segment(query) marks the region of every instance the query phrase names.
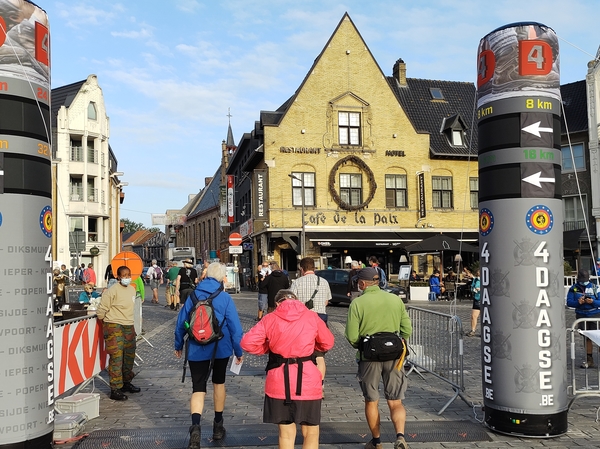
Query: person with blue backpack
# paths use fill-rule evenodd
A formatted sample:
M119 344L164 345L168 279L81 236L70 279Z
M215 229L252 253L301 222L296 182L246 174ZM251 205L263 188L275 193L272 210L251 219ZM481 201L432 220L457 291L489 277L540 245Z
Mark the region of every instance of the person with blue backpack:
M218 261L207 266L206 276L195 288L185 301L177 319L174 342L175 356L180 359L186 344L186 358L189 364L193 388L190 403L192 424L189 430L190 434L188 449L199 449L201 438L201 420L207 388L207 384L212 368L213 397L214 403L213 440L222 440L226 432L223 424L223 415L226 394L225 387L226 371L230 356L235 354L235 364L242 364L243 352L240 344L243 332L239 316L232 297L224 291L224 282L226 278L226 266ZM219 328L215 329L221 338L206 344L188 336L190 327L195 324L189 319L193 311L201 301L208 301Z
M372 268L376 269L379 275L379 289L383 289L387 288L388 285L386 275L384 271L379 265L379 259L375 256L370 256L368 260L369 264Z

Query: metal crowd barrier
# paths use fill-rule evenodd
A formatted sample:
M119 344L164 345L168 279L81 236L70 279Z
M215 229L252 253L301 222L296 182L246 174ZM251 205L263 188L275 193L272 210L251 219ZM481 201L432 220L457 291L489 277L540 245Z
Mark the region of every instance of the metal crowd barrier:
M455 393L437 414L441 415L450 404L459 396L467 405L472 406L464 395L463 346L463 333L461 320L456 316L409 306L407 310L412 322L413 332L409 342L409 355L406 362L410 367L407 373L415 372L424 379L420 371L425 371L450 385Z
M575 400L583 397L600 396L600 348L598 342L592 339L592 347L594 359L594 366L590 368L579 369L576 357L577 348L580 348L580 363L586 359L586 347L585 338L579 330L580 323L586 323L585 328L589 330L593 330L600 329L600 318L582 318L574 321L572 327L566 330L571 333L570 344L571 368L571 385L568 386L568 393L573 396L569 403L569 410ZM578 388L577 384L578 378L582 381L582 385Z

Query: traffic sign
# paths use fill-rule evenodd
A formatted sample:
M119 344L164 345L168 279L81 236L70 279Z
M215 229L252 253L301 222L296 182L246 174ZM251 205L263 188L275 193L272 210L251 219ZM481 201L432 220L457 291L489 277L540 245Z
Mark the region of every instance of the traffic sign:
M246 242L241 246L243 246L243 250L247 251L248 250L253 250L253 243L251 242Z
M232 254L243 254L243 247L241 246L229 246L229 253Z
M241 245L242 241L242 236L238 233L231 233L229 236L229 243L233 246L237 246Z

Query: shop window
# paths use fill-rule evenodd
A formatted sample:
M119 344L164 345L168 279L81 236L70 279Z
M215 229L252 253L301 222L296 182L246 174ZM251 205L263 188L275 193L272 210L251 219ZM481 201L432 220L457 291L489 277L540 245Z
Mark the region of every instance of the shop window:
M444 209L451 209L453 205L452 177L446 176L432 176L432 200L433 208Z
M359 206L362 202L362 174L340 174L340 197L342 201L351 206Z
M396 208L407 207L407 180L406 175L398 175L395 174L391 175L385 175L385 180L386 208Z
M360 113L354 112L338 112L339 140L339 145L352 145L359 146L361 141L360 130Z

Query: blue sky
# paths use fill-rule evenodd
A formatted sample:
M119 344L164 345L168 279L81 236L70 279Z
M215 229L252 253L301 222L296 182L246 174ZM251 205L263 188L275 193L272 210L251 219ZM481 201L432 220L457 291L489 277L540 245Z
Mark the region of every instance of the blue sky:
M235 141L251 129L261 110L274 110L294 93L344 14L348 12L385 74L391 76L393 63L400 57L407 63L407 77L475 82L476 73L476 52L480 39L494 29L513 22L530 21L540 22L553 28L560 39L561 84L585 79L588 61L594 58L600 42L597 0L478 0L299 1L277 0L155 0L119 2L103 0L37 0L37 4L48 13L51 28L52 88L86 79L89 74L96 74L103 93L111 125L110 142L124 176L126 197L122 207L122 216L151 227L151 214L184 207L189 196L202 188L205 178L213 175L220 161L221 141L226 138L229 107Z

